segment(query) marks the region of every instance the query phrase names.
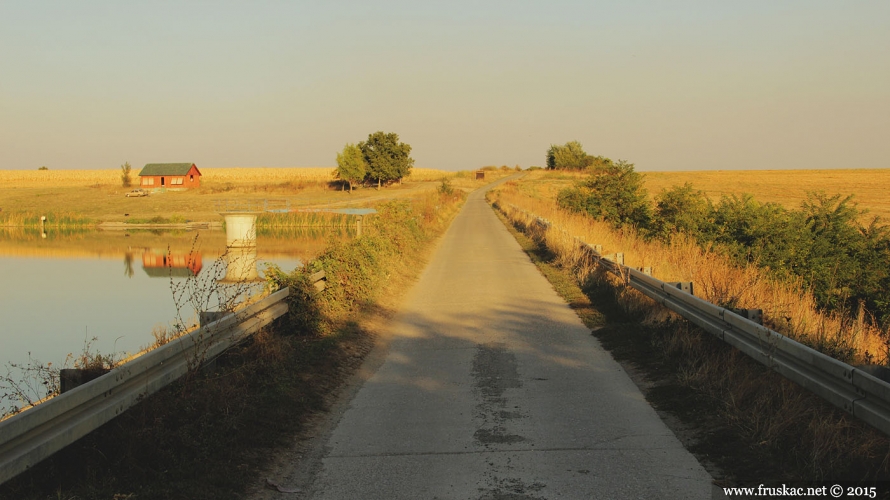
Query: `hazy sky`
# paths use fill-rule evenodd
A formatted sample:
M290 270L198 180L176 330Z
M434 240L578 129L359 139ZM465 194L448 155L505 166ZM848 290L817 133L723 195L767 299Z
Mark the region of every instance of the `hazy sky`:
M362 141L373 131L395 132L411 146L418 167L458 170L496 164L542 165L548 146L578 139L589 153L631 161L641 170L772 168L890 168L890 1L753 0L503 1L192 1L0 0L0 169L116 168L126 160L138 168L149 162L195 162L200 167L249 166L331 166L344 143Z

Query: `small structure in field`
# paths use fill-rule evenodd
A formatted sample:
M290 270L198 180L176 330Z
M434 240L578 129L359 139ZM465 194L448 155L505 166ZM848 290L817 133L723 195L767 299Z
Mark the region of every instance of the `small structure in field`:
M485 171L483 170L479 170L475 172L475 179L478 180L484 180L485 178Z
M157 188L184 189L200 187L200 178L202 174L193 163L154 163L150 164L146 164L139 174L140 180L140 187L145 188Z

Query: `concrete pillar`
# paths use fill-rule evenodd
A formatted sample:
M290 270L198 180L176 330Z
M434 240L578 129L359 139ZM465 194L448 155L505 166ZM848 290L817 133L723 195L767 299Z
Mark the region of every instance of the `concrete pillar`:
M257 266L257 248L255 244L254 246L232 246L228 247L226 257L226 275L220 282L226 282L231 283L251 281L259 281L259 276Z
M243 247L256 246L256 225L257 213L227 213L222 215L224 215L226 226L226 235L227 247Z

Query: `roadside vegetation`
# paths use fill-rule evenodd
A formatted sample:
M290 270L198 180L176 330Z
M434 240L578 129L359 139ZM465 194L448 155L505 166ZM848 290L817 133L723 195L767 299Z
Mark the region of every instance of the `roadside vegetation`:
M693 281L696 296L726 307L763 308L765 325L850 364L887 364L890 357L884 296L888 246L886 228L878 221L866 223L847 197L814 193L797 210L758 201L747 195L726 196L715 203L689 184L666 189L653 197L646 192L644 177L630 163L585 155L579 145L566 144L548 150L548 171L534 171L489 193L489 198L519 234L527 250L608 350L626 365L655 407L672 415L667 421L703 462L712 466L723 485L789 481L819 482L831 479L866 484L890 479L890 441L887 436L825 402L683 320L589 263L574 238L603 247L603 254L622 252L627 266L652 268L654 276L665 281ZM552 223L546 230L533 223L533 214ZM865 271L880 284L872 287Z
M246 489L264 486L263 472L277 451L290 446L312 413L323 410L345 376L373 346L373 338L363 326L369 317L390 315L391 297L400 295L419 272L436 238L445 230L465 199L464 189L444 189L441 181L433 190L408 198L377 203L377 214L366 219L362 238L334 242L307 266L291 271L273 269L267 274L270 287L291 286L290 313L270 328L220 357L213 369L200 370L145 400L95 432L0 488L0 499L78 498L83 499L131 498L208 499L242 498ZM309 283L309 274L324 268L328 287L320 293Z
M622 364L675 433L713 475L718 486L756 486L760 484L823 484L827 481L842 481L862 485L885 484L890 477L890 441L886 436L752 360L721 341L687 323L667 316L662 308L602 270L592 267L569 245L559 227L571 219L551 217L552 227L545 231L524 213L509 206L515 184L492 196L508 228L548 280L604 346Z
M650 202L642 174L634 171L633 164L600 157L591 157L573 170L584 170L586 175L555 192L556 205L563 211L582 215L622 237L626 245L646 248L644 256L659 274L673 268L660 253L700 256L680 267L681 280L695 282L705 299L726 307L763 308L771 327L846 362L887 364L890 339L890 229L877 217L863 224L863 214L852 202L853 196L811 191L798 209L787 209L776 203L760 203L750 194L725 196L715 203L689 183L663 190ZM713 277L689 278L709 267L727 268L707 274L727 277L716 281ZM567 168L549 160L557 168Z

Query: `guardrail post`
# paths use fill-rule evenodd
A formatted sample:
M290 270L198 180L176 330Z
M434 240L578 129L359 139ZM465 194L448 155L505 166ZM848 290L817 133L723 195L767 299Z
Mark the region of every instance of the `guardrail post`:
M310 275L310 281L313 285L316 290L320 292L326 288L326 274L324 270L322 270L317 272Z
M624 254L621 252L610 254L603 256L604 258L617 264L623 266L624 264Z
M694 288L692 282L667 282L666 285L672 286L691 295L694 295Z
M653 271L653 267L642 267L638 268L635 269L639 270L642 274L649 276L652 276Z
M80 369L60 369L60 393L64 393L99 377L110 371L109 369L100 368L88 370Z
M199 314L199 326L203 327L209 324L222 318L231 312L221 311L200 311Z
M756 323L763 326L763 310L761 309L730 308L726 308L734 313L740 316Z

